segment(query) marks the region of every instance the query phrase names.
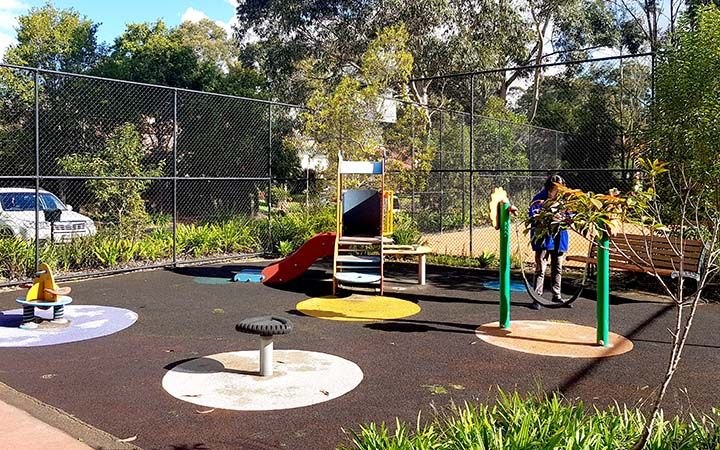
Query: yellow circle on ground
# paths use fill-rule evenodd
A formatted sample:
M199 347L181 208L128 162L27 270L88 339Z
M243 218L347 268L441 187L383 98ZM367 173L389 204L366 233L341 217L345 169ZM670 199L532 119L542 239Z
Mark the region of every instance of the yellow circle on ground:
M343 321L371 321L395 319L403 318L417 314L421 309L418 305L412 302L395 298L382 296L370 296L354 294L349 297L343 298L331 297L333 296L311 298L298 303L296 309L306 315L323 319Z
M486 342L501 347L512 350L540 355L576 358L594 358L615 356L628 352L633 349L633 344L629 339L614 333L609 333L610 346L601 346L596 343L596 332L595 328L563 322L543 321L512 321L509 329L503 329L499 327L499 323L495 322L482 325L476 329L477 337Z

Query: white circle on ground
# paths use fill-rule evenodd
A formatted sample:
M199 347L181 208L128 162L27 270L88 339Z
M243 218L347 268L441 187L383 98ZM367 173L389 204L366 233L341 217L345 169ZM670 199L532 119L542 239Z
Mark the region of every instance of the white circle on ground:
M121 308L93 305L80 305L72 304L64 307L64 319L68 320L70 324L53 323L53 308L43 310L35 307L35 316L43 320L41 324L31 329L20 329L23 319L23 309L18 309L0 312L0 347L28 347L54 345L81 341L110 335L129 327L137 321L138 316L135 312Z
M274 410L302 407L324 402L341 396L358 386L364 377L362 371L355 363L336 356L322 353L294 350L275 350L273 356L273 376L262 378L259 374L259 351L243 351L222 353L185 361L175 366L163 377L162 386L173 397L195 404L212 408L249 411Z

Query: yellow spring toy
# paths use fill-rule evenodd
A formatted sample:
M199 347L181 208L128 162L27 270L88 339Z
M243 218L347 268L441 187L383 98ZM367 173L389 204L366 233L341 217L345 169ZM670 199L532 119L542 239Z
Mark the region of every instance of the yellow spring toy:
M25 297L16 299L23 307L23 321L20 327L24 329L34 329L38 327L35 321L34 309L37 307L43 309L53 308L53 323L63 324L68 322L64 317L64 306L72 302L72 298L67 295L71 292L71 287L62 287L58 286L53 277L52 272L47 264L41 263L32 284L25 285L30 288Z

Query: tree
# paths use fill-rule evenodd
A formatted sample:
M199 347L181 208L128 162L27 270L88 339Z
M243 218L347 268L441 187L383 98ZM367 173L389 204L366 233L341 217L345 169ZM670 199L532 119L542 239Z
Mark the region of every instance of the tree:
M377 38L382 30L402 22L408 33L407 48L416 58L412 74L414 78L446 72L454 72L498 65L499 60L514 54L519 55L527 40L521 18L509 2L496 2L485 0L435 0L429 1L373 0L365 2L346 0L324 4L300 0L252 0L238 4L236 38L242 41L250 32L262 37L260 41L246 46L245 50L253 54L270 80L275 91L300 92L293 100L302 102L305 93L313 90L294 76L299 62L311 58L320 63L327 82L337 84L347 69L356 70L360 67L362 56L371 41ZM410 95L417 103L428 104L431 82L417 82L410 85ZM493 20L480 20L491 16Z
M11 64L76 73L86 72L93 68L103 52L103 48L97 44L96 33L98 25L81 15L73 9L57 10L53 4L49 3L41 7L31 9L28 13L18 18L19 26L17 30L17 37L18 43L9 47L4 57L4 61Z
M94 195L94 201L90 207L94 215L102 220L118 225L132 237L139 236L147 222L147 214L142 194L149 186L151 181L139 177L156 177L162 174L163 162L154 165L143 162L149 151L143 147L140 135L132 124L126 124L119 127L109 136L105 147L95 154L71 154L60 159L58 163L68 175L82 176L89 175L104 177L133 177L133 179L94 179L86 181L89 191Z
M320 153L327 156L333 171L340 151L346 159L376 160L381 157L380 149L383 144L383 130L379 123L380 113L378 106L379 100L394 88L401 89L405 86L412 69L412 57L406 48L408 33L403 25L385 29L378 38L370 44L362 59L362 64L354 74L344 76L333 90L320 83L308 102L309 111L303 115L305 122L305 133L314 140Z
M185 21L180 24L173 32L178 41L182 46L192 48L200 63L208 63L216 65L222 68L226 68L238 60L239 52L239 48L234 41L229 38L225 29L221 27L209 19L204 18L197 22Z
M51 3L38 8L33 8L26 14L19 17L19 26L17 30L17 43L9 47L4 57L4 63L45 69L87 73L94 66L104 50L97 44L96 35L97 25L73 10L58 10ZM33 73L25 71L2 68L0 74L0 155L7 173L29 175L35 172L35 163L33 154L27 150L34 146L34 102L35 86ZM43 103L57 92L62 80L59 76L41 76L39 89Z
M686 175L700 182L704 186L702 192L711 207L720 212L720 187L717 181L720 177L720 161L717 156L720 140L720 104L718 97L720 84L720 7L706 6L698 9L694 25L690 17L682 20L677 39L677 46L668 45L658 58L656 77L656 96L654 106L654 119L647 151L672 165L684 164ZM662 189L670 189L666 184Z
M192 47L184 45L173 32L162 20L154 23L128 24L125 32L116 39L109 55L96 70L97 74L111 78L178 87L192 89L202 89L202 80L209 76L200 69L199 60ZM215 76L219 72L219 68L207 68L211 73L210 77Z

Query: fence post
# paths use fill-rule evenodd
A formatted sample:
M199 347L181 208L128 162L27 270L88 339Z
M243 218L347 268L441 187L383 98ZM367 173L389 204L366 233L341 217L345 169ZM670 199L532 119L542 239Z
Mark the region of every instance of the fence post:
M177 203L177 145L178 133L177 110L177 87L174 90L173 107L173 216L172 229L173 233L172 248L172 263L173 269L176 268L177 262L177 224L178 220Z
M268 151L268 186L266 202L267 204L268 230L268 244L269 246L268 251L272 251L273 247L271 212L271 190L273 181L272 178L272 127L273 123L272 118L272 104L268 103L268 140L269 144Z
M465 141L464 137L465 123L466 116L463 114L461 124L461 172L461 188L462 196L462 224L464 229L465 224L466 214L465 175L466 171L465 160L465 146L464 148Z
M411 170L413 174L412 180L411 203L411 216L414 222L416 223L415 213L416 209L415 205L416 187L417 174L415 171L415 130L414 126L411 135Z
M439 149L440 189L439 222L439 230L442 234L443 230L444 201L444 189L443 154L442 140L443 136L443 112L444 111L440 110L439 127Z
M35 243L34 241L35 272L39 269L40 260L39 251L39 224L40 216L39 212L40 208L39 194L40 186L40 149L39 114L39 68L34 71L34 86L35 120Z
M469 248L470 256L473 257L473 211L474 169L474 112L475 102L474 81L475 77L471 74L470 85L471 102L470 115L470 127L469 160L470 173L469 190Z

